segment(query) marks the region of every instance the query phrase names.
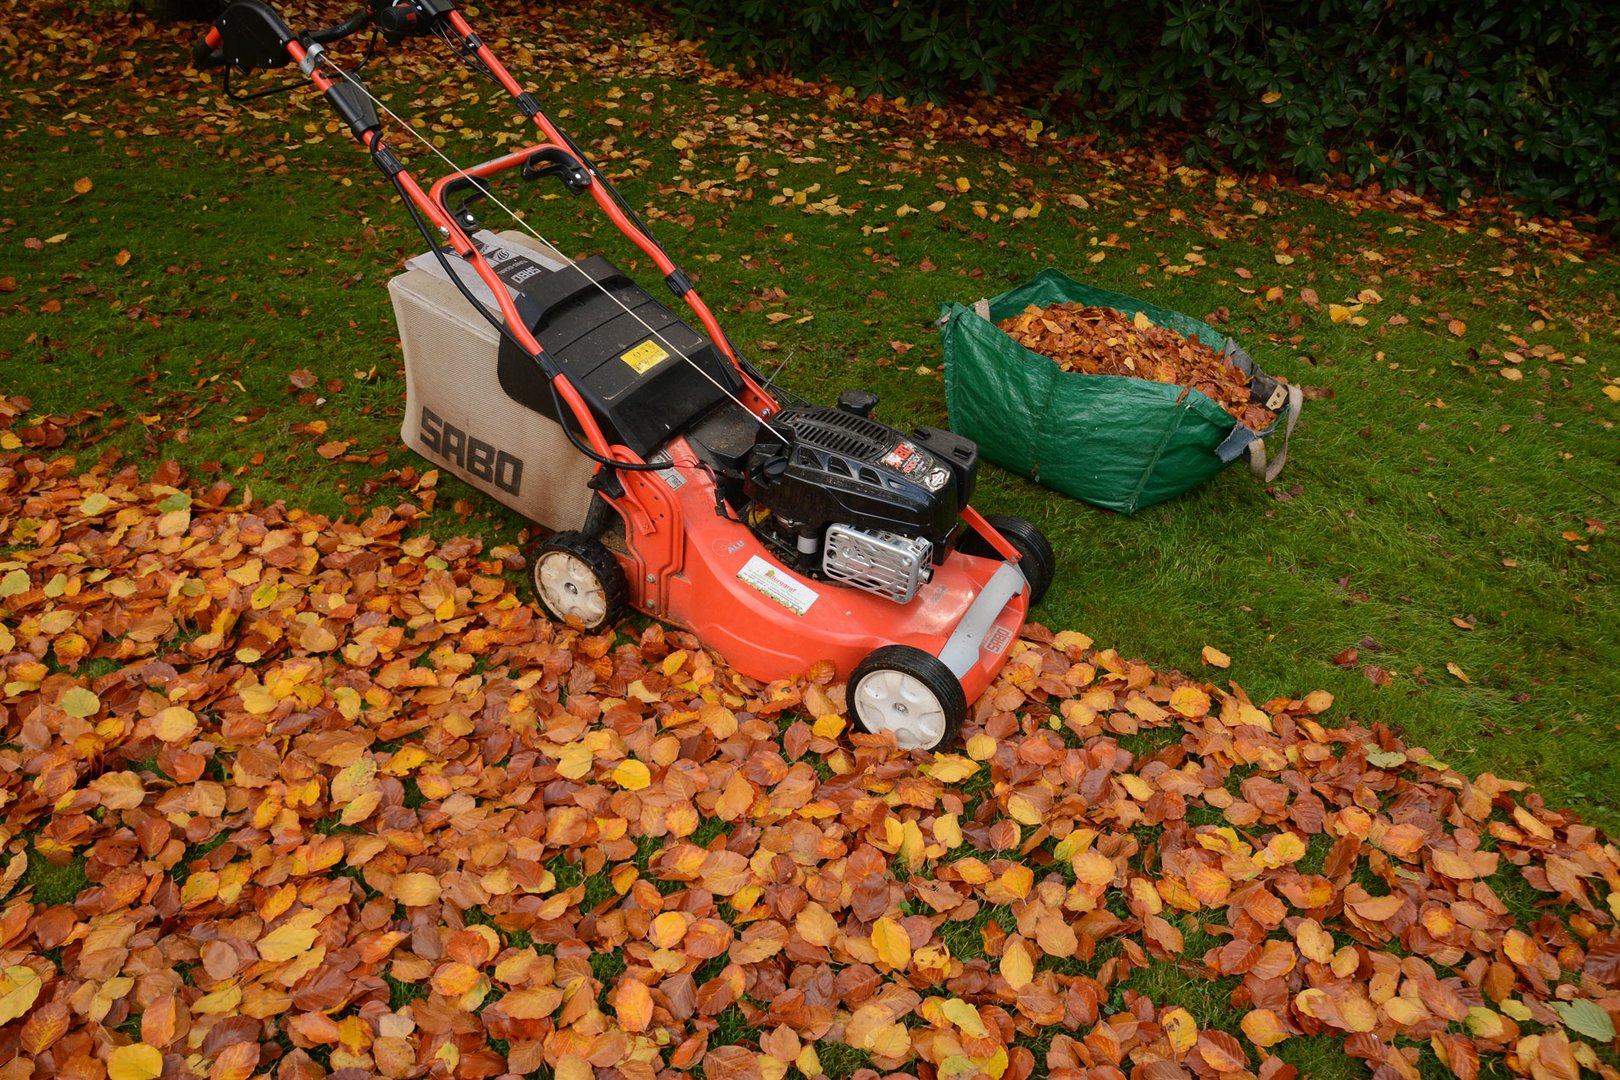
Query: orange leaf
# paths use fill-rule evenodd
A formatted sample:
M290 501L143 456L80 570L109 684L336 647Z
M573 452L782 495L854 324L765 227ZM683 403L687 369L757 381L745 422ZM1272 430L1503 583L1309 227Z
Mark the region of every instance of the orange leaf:
M1032 981L1034 973L1034 959L1024 939L1020 936L1014 934L1005 944L1000 963L1000 971L1010 987L1016 991L1027 985Z
M652 1020L653 1002L649 988L637 979L625 977L620 982L611 996L610 1004L621 1026L631 1032L642 1032L647 1030Z
M1273 1046L1289 1037L1289 1033L1284 1029L1278 1016L1272 1009L1255 1009L1245 1015L1239 1023L1245 1035L1253 1045L1263 1049Z

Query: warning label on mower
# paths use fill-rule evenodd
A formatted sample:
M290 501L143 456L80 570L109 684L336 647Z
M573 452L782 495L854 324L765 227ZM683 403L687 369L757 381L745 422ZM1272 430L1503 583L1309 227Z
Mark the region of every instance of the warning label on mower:
M621 354L619 358L639 375L645 373L668 358L670 354L654 341L649 339Z
M817 592L785 571L757 555L750 558L737 574L738 578L771 599L800 615L804 615L819 596Z

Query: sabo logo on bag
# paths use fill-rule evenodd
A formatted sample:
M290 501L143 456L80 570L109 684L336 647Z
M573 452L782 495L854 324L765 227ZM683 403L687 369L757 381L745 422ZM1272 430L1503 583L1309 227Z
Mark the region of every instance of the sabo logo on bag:
M475 478L493 484L501 490L513 495L519 495L524 464L522 460L504 450L500 450L445 421L424 404L421 411L421 438L423 447Z

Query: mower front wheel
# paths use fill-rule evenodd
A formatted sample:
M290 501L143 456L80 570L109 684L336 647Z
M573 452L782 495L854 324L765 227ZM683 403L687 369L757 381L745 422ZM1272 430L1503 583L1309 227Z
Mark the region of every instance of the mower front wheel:
M871 735L892 730L900 749L935 750L956 740L969 709L961 683L939 657L907 645L891 645L877 648L857 665L849 680L847 693L851 713L860 727Z
M1020 553L1019 566L1030 586L1030 605L1034 606L1043 598L1055 576L1056 558L1052 546L1041 530L1026 518L1010 515L988 515L985 520ZM977 531L969 530L958 544L959 551L974 556L1000 559L1001 555Z
M622 567L610 551L598 541L578 532L567 531L554 534L541 545L531 565L532 580L538 600L548 615L555 620L592 633L608 628L618 621L628 606L628 583Z

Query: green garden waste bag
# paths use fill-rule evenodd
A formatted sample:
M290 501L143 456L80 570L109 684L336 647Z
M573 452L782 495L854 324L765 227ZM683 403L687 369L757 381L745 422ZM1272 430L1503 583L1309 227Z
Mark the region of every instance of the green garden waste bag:
M1090 504L1128 514L1183 493L1246 454L1256 479L1269 483L1280 473L1302 400L1299 387L1268 377L1238 345L1202 322L1131 297L1081 284L1050 268L1022 286L974 306L944 303L940 320L948 413L951 429L977 442L983 458ZM1260 433L1242 426L1218 404L1192 388L1126 377L1065 372L1053 361L1025 349L995 325L1032 304L1044 307L1062 302L1111 308L1130 317L1141 311L1148 319L1218 351L1249 378L1253 397L1278 413L1279 421ZM1266 443L1281 429L1281 446L1268 456Z

